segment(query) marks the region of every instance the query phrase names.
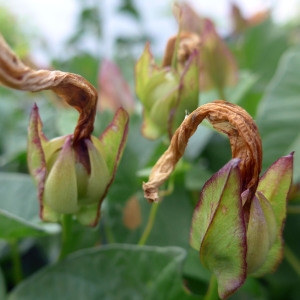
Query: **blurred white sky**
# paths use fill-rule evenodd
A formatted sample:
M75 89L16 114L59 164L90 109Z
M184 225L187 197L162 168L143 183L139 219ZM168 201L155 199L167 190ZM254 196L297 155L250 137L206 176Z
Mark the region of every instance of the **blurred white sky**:
M12 10L23 23L29 26L31 31L42 36L48 41L49 53L53 53L57 56L62 50L63 41L73 32L75 24L75 19L78 12L78 4L79 0L28 0L24 1L18 0L0 0L0 4L7 6ZM233 2L239 5L244 15L247 17L258 11L272 7L274 21L283 22L296 14L300 15L300 0L205 0L187 0L195 9L199 14L210 17L214 20L219 30L225 32L229 30L230 26L230 3ZM176 32L176 23L170 19L171 5L173 1L152 0L148 1L142 0L135 0L136 5L141 13L143 18L143 29L150 34L159 34L161 41L166 41L168 37ZM99 0L103 7L102 14L104 28L104 43L109 54L112 48L114 37L121 32L133 33L139 30L131 20L125 16L121 18L117 18L114 12L116 7L120 4L121 0ZM38 51L34 55L43 60L42 54ZM85 0L85 3L93 3L94 1ZM158 51L162 50L158 45Z

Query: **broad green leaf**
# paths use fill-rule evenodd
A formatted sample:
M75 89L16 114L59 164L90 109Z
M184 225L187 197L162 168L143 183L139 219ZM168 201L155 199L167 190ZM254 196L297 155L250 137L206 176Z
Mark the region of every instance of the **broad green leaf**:
M200 258L204 266L213 272L217 278L218 282L218 290L221 298L225 298L231 294L242 285L246 277L246 232L242 212L242 207L240 195L241 190L238 163L239 159L233 159L214 175L204 186L200 196L200 200L196 208L193 216L190 242L192 247L196 249L200 249Z
M269 18L260 24L251 27L245 32L242 41L238 45L238 50L237 57L239 60L239 64L242 69L247 69L252 71L261 77L258 83L263 89L266 83L270 80L274 73L279 60L282 54L287 48L287 36L283 29L275 25Z
M254 275L257 276L261 276L267 273L275 270L282 258L283 252L283 244L282 233L286 215L286 206L288 193L292 182L293 168L293 156L291 153L290 155L282 157L272 164L260 180L257 190L263 194L268 200L273 208L276 220L277 226L276 240L269 253L267 259L263 265Z
M112 245L103 247L96 249L90 249L84 250L69 256L66 260L48 267L37 273L27 280L23 281L10 295L8 299L11 300L62 299L67 300L86 299L93 300L100 299L107 300L111 299L150 300L186 300L195 298L186 294L183 289L180 274L180 270L182 262L185 256L185 252L183 249L174 247L163 248L155 247L143 247L127 245Z
M30 236L39 236L59 232L59 227L55 224L43 224L39 218L39 206L36 189L30 176L11 173L0 173L0 229L0 238L9 239L20 238Z
M295 150L295 158L294 179L296 182L300 180L300 129L300 86L299 82L300 74L300 56L299 49L293 49L286 52L282 58L276 73L267 89L266 93L258 109L257 118L257 122L263 143L263 154L264 152L263 168L265 169L271 165L276 159Z

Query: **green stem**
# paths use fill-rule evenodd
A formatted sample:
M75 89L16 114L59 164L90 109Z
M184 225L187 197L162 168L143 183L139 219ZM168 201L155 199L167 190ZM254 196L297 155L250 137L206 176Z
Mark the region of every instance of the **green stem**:
M159 205L159 203L153 203L151 207L151 208L147 224L143 233L138 243L138 245L145 245L146 242L152 230L157 213Z
M116 242L114 236L114 235L112 231L110 226L108 226L105 222L104 224L104 229L105 233L108 243L114 243Z
M292 214L300 214L300 205L288 205L287 209L287 213Z
M218 291L217 279L213 274L210 279L209 285L208 288L206 295L205 295L203 300L219 300Z
M62 217L61 223L62 229L61 237L62 241L61 246L61 250L58 259L59 261L63 259L71 252L70 249L71 240L72 234L72 223L73 225L72 215L70 214L64 214Z
M18 244L17 240L12 240L9 242L11 250L11 255L13 267L13 270L15 285L22 281L23 275L21 260L20 252L19 251Z
M289 247L285 244L284 249L284 256L287 261L297 274L299 277L300 275L300 262L298 258Z

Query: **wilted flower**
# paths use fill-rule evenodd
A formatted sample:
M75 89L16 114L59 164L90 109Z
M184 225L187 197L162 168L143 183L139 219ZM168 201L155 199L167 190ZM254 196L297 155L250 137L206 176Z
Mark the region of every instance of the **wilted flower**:
M220 94L223 94L224 88L228 85L233 85L237 82L238 76L237 64L229 49L217 32L213 23L210 19L199 16L191 7L188 3L183 2L177 4L177 10L181 11L175 15L182 31L183 31L195 34L199 37L200 42L199 53L199 65L200 69L199 73L200 85L200 91L214 88L218 90Z
M195 209L192 222L190 241L192 247L200 251L200 258L203 265L213 272L218 281L218 290L221 298L226 298L237 290L244 282L248 275L260 276L275 269L281 260L283 248L282 233L286 212L286 200L292 182L293 162L293 155L284 156L275 162L259 180L259 174L261 170L262 157L261 142L258 130L254 122L248 113L237 105L221 101L217 101L203 105L189 115L174 134L169 147L153 168L148 182L143 185L145 197L151 201L159 200L158 188L171 174L177 162L183 154L189 139L205 117L217 130L227 134L230 141L233 159L207 181L201 192L200 199Z
M198 86L199 71L198 60L198 36L187 33L179 33L179 35L174 37L169 40L162 66L159 66L155 63L148 43L147 43L143 53L138 61L136 65L136 93L143 105L144 113L144 121L142 127L142 132L147 138L154 139L159 137L166 133L171 137L175 130L182 121L186 113L195 109L198 104L198 95L199 91Z
M45 137L42 131L42 124L39 115L37 106L34 106L30 119L28 142L28 163L30 172L35 179L38 186L38 192L40 203L40 216L44 221L57 222L62 214L74 214L81 224L93 226L97 224L100 216L100 205L105 196L112 181L124 147L128 123L128 114L122 109L118 110L113 120L104 133L98 139L93 136L87 138L81 139L74 144L74 135L69 135L49 140Z
M116 113L114 119L99 139L92 136L98 96L95 88L80 75L58 71L34 70L23 64L9 48L0 35L0 81L7 86L20 90L37 91L51 89L79 112L79 118L73 134L49 140L45 137L42 131L42 125L37 106L34 106L30 119L28 138L28 160L29 170L38 185L38 195L40 202L40 215L43 220L57 222L62 214L74 214L83 225L96 225L100 215L100 205L107 192L109 187L113 180L126 140L128 125L128 113L121 107Z

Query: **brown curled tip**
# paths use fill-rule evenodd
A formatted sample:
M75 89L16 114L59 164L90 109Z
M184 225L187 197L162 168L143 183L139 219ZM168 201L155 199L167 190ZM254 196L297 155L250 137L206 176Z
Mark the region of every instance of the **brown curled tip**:
M60 71L38 70L34 70L24 64L13 52L0 34L0 83L13 89L36 92L37 91L48 90L52 90L78 111L80 115L74 133L74 138L73 142L76 143L80 140L85 138L89 138L93 130L98 95L96 90L89 82L79 75Z
M169 148L165 152L159 159L152 169L148 183L143 183L144 195L150 202L159 200L158 189L167 179L174 169L176 164L183 154L188 143L189 138L193 135L200 123L206 118L212 125L215 129L228 135L231 147L232 154L232 158L240 158L239 164L242 184L242 191L249 190L248 199L252 199L257 187L262 164L262 145L258 129L251 116L243 109L237 105L220 100L215 101L201 106L186 117L180 126L173 135Z
M197 34L188 32L180 32L178 37L177 35L172 37L169 39L165 50L164 57L162 63L162 67L170 66L172 65L172 61L175 49L176 48L177 38L179 38L178 45L177 54L176 52L178 62L183 65L186 63L191 55L195 50L195 49L199 49L201 44L201 40L199 36Z

